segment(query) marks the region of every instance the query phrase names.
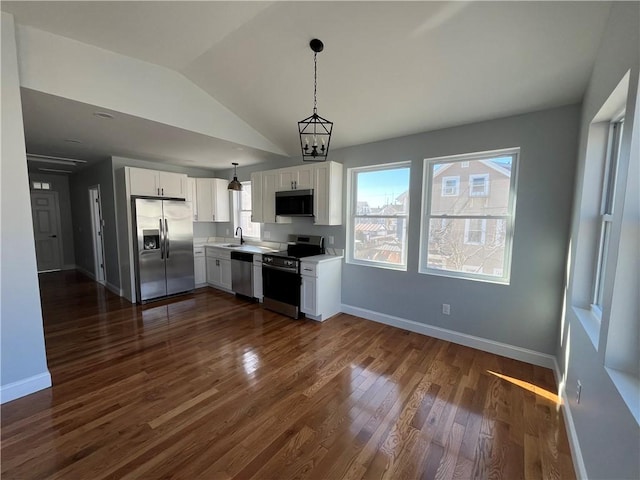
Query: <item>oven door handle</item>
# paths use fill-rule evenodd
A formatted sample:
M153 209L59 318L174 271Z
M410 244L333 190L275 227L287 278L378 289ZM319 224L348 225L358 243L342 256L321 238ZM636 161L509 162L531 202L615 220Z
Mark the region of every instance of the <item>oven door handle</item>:
M298 274L297 270L293 270L289 268L285 267L280 267L269 265L263 263L263 269L269 269L281 271L289 273L296 275Z

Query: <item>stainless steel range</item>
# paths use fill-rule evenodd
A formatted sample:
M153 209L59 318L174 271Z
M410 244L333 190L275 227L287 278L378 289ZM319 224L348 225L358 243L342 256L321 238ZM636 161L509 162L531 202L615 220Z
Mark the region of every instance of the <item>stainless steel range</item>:
M300 258L316 255L324 254L324 242L323 237L319 236L289 235L289 243L286 251L264 254L262 267L263 283L264 307L294 318L299 318L301 278L300 273Z

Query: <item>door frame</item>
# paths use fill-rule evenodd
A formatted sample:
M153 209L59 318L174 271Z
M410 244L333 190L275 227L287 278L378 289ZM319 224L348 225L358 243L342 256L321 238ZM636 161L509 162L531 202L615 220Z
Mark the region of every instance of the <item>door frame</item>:
M59 268L44 270L38 270L38 273L44 273L48 272L61 271L64 265L64 253L61 223L58 192L54 190L38 189L31 188L30 191L30 198L32 222L34 221L33 202L33 194L44 194L51 195L53 199L54 207L56 211L56 223L59 252ZM35 246L35 226L33 227L34 243L34 248L38 249Z
M89 203L91 223L93 257L94 261L94 273L95 281L106 286L106 265L104 253L104 222L102 214L101 193L99 184L88 187ZM96 220L96 203L97 205L97 214L98 218ZM99 231L96 223L99 222Z

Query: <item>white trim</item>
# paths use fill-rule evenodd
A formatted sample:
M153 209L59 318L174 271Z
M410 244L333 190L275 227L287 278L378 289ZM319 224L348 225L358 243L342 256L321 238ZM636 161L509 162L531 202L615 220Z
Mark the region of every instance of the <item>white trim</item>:
M587 479L588 477L581 450L577 433L575 428L575 424L573 420L569 402L564 385L561 380L562 376L556 357L553 361L553 370L556 382L558 386L558 395L562 402L562 408L564 413L565 427L569 442L571 451L572 462L578 478L583 479Z
M36 392L48 388L52 386L51 376L48 370L46 372L23 379L0 387L0 403L3 404Z
M512 345L466 334L406 319L353 306L342 304L340 311L366 319L451 342L514 359L551 369L554 369L555 356Z

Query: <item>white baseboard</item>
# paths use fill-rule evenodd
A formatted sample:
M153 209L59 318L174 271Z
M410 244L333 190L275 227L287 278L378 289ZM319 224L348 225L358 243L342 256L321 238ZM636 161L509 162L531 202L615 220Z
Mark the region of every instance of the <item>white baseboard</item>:
M73 270L77 268L78 267L74 264L66 264L62 266L62 270Z
M491 340L417 322L353 306L342 304L341 312L350 314L381 323L462 345L540 366L554 370L555 356Z
M566 393L565 385L562 379L562 374L555 358L554 360L554 375L559 389L558 394L562 402L562 407L564 415L566 431L570 445L575 473L579 479L588 479L586 469L573 419L569 402Z
M75 269L85 275L91 279L95 281L96 280L95 275L91 272L87 270L79 265L77 265L76 264Z
M123 297L123 290L116 286L108 282L106 282L105 287L113 293L121 297Z
M48 371L47 372L32 376L0 387L0 403L3 404L38 391L51 387L51 377Z

